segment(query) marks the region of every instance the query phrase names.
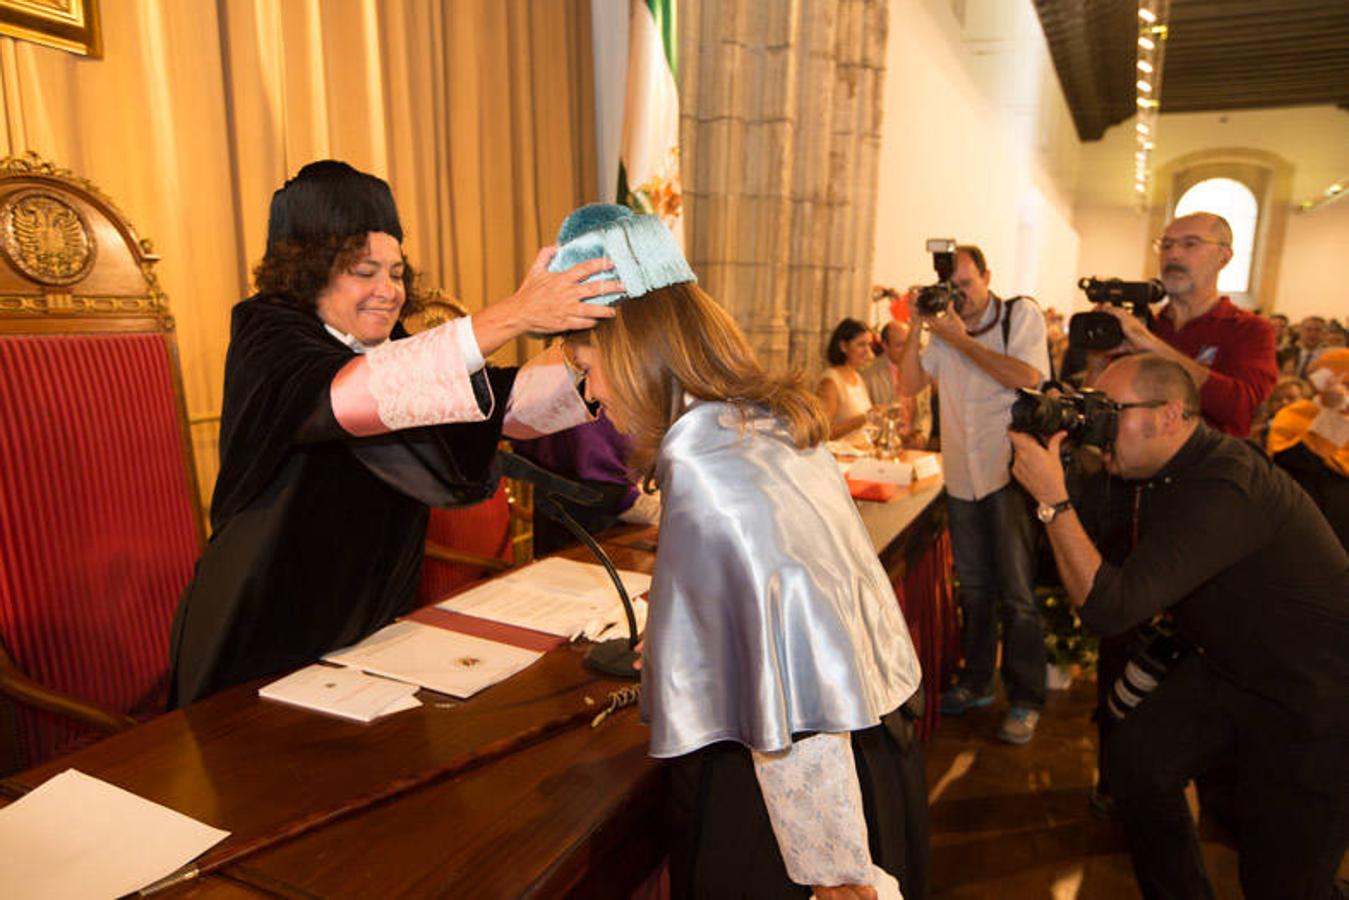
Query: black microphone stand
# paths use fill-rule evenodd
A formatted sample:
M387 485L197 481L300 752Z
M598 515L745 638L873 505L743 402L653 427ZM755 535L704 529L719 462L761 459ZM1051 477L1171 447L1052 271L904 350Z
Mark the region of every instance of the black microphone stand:
M590 669L615 678L640 679L640 672L634 665L641 655L635 649L638 639L635 613L630 599L615 566L597 541L568 512L555 494L543 491L541 499L536 497L536 503L546 507L548 515L560 523L589 550L608 572L623 605L628 628L628 638L616 638L596 643L586 655L584 664Z

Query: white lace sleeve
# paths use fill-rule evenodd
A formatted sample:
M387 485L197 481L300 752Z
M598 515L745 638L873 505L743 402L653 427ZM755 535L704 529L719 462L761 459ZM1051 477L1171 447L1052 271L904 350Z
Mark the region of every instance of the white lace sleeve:
M511 439L529 439L563 430L593 420L576 386L576 379L565 363L560 342L527 361L519 370L508 403L502 434Z
M862 801L849 734L821 733L794 743L788 750L772 753L751 752L754 768L789 877L798 884L831 886L872 883L873 875Z

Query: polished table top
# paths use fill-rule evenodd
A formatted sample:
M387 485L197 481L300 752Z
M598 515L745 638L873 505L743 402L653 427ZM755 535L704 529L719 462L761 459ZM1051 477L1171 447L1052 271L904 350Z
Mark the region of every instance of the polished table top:
M592 674L582 666L583 647L565 646L548 653L530 668L462 703L423 690L423 707L362 725L258 699L256 682L229 690L6 780L11 797L73 767L232 833L198 862L204 864L248 847L263 846L214 875L172 888L164 895L230 897L270 894L345 897L442 894L482 897L625 895L662 854L663 769L646 755L647 733L634 707L620 710L592 729L589 720L611 693L631 684ZM860 503L869 532L882 551L931 505L941 491L940 479L927 479L889 503ZM650 572L654 530L628 529L609 534L603 544L618 567ZM447 765L453 773L418 782ZM313 829L293 836L296 822ZM390 789L404 792L379 800Z

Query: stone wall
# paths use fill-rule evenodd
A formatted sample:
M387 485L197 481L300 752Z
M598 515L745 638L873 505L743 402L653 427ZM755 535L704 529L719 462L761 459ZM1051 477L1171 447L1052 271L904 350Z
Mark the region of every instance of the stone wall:
M762 360L771 367L818 369L828 334L841 317L869 318L887 16L885 0L685 0L680 6L683 175L689 258L704 287L728 309L748 334Z

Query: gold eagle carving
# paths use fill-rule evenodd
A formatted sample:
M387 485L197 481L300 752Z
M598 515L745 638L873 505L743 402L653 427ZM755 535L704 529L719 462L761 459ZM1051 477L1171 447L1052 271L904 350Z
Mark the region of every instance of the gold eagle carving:
M7 200L0 209L0 246L15 268L36 282L52 285L68 285L80 280L89 270L94 260L95 246L90 230L78 211L59 197L42 191L32 190L18 193Z

